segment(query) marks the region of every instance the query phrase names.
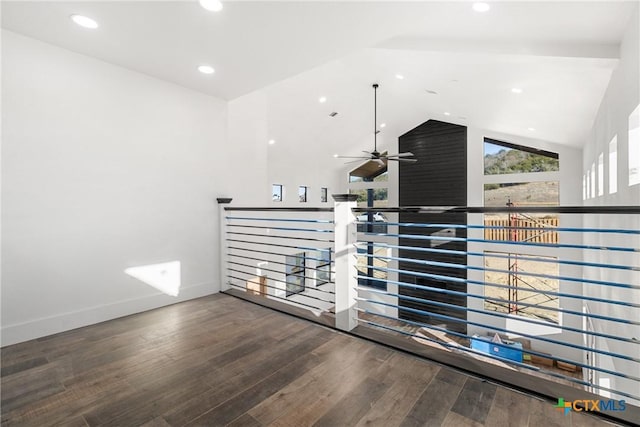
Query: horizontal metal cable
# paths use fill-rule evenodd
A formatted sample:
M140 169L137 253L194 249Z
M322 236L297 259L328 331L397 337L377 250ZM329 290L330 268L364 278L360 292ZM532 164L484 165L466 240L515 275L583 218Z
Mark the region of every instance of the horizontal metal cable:
M227 227L236 227L258 229L274 230L285 231L306 232L317 233L332 233L335 231L332 229L315 229L297 228L279 227L257 226L238 224L227 224Z
M457 255L465 256L486 257L507 259L511 256L507 253L489 252L478 252L449 249L431 248L398 245L394 245L385 243L369 242L357 242L363 244L372 245L375 247L407 250L411 251ZM541 259L542 257L537 258L532 256L517 254L518 258L522 260L535 262L554 263L566 265L583 266L588 267L605 268L636 271L640 271L640 267L636 266L631 266L612 264L596 263L580 261L565 260L554 258Z
M270 212L333 212L335 208L304 208L300 207L298 208L276 207L232 207L224 207L224 211L232 211L255 212L259 211Z
M438 241L455 242L466 242L492 244L539 247L552 248L588 249L591 250L602 250L622 252L640 252L640 248L615 247L611 246L593 245L564 244L560 243L549 243L527 242L504 240L493 240L459 237L428 236L409 234L396 234L384 233L362 232L361 234L368 236L391 237L396 238L416 240Z
M360 256L408 262L417 264L443 267L457 269L487 272L491 272L511 274L515 274L522 276L559 280L587 284L599 285L640 290L640 285L632 285L620 283L582 278L576 278L568 276L558 276L522 271L513 272L508 270L474 266L466 264L449 263L445 262L425 260L419 260L412 258L391 257L384 255L379 255L359 254Z
M303 279L313 280L317 282L330 283L334 283L332 282L321 279L319 279L301 274L295 273L287 273L271 269L265 268L260 268L261 270L268 271L285 275L295 276L305 278ZM233 261L228 261L229 264L231 264L251 268L255 268L257 267L246 264ZM334 292L327 291L318 289L315 289L320 292L329 294L334 295ZM256 273L244 272L247 274L254 274ZM286 283L292 283L291 281Z
M583 233L587 232L602 233L629 234L640 235L640 230L620 229L587 228L565 227L557 227L553 226L545 227L513 226L503 225L505 226L492 226L468 224L459 224L427 223L408 223L377 221L357 221L357 224L376 225L386 225L406 227L427 228L444 228L467 229L487 229L498 230L502 229L510 231L513 230L526 230L550 232L554 231L561 232L576 232Z
M514 319L511 315L494 311L490 311L465 307L459 305L424 299L407 295L396 294L376 289L357 287L358 291L368 292L392 297L408 301L416 302L435 306L444 307L455 310L467 312L471 312L504 319ZM547 322L533 319L523 318L519 318L515 320L527 323L549 327L571 332L605 338L640 345L640 341L636 341L630 338L626 338L608 334L592 331L587 331L582 329L556 324L551 325ZM634 361L640 362L640 358Z
M472 280L465 278L460 278L438 274L419 272L397 269L373 266L366 266L368 268L380 271L389 271L414 276L430 278L457 283L463 283L507 289L513 288L508 285L504 285L491 282ZM539 290L525 290L528 292L533 292L548 295L552 295L562 297L606 303L629 307L640 308L640 304L599 298L582 295L571 294L553 291Z
M227 249L241 250L251 252L261 253L266 254L280 256L291 256L291 254L277 253L276 252L262 251L251 248L251 249L247 248L243 248L231 246L227 246ZM305 253L305 259L313 260L322 262L326 262L326 264L335 264L333 259L329 262L323 259L307 256ZM313 251L324 252L330 251L330 249L315 248Z
M333 240L329 239L306 238L302 237L281 236L275 235L262 234L246 233L227 231L226 234L231 235L239 235L256 237L265 238L273 238L291 240L300 240L316 242L333 243Z
M429 317L476 326L499 332L508 333L515 333L514 331L496 326L487 325L482 323L465 320L454 317L409 307L401 307L385 302L373 300L366 300L366 302L373 304L396 308ZM640 361L630 356L610 352L603 350L592 348L539 336L517 332L518 336L546 342L558 345L601 354L620 359L640 363ZM574 360L558 357L554 357L554 359L560 361L592 369L594 369L620 377L629 379L640 382L640 377L635 376L592 366ZM541 356L546 356L542 353L539 353L527 350L527 352Z
M274 289L282 292L286 292L286 289L275 287L271 285L265 284L261 284L260 282L256 282L252 280L243 279L235 276L227 275L228 277L232 277L236 279L251 283L257 284L261 286L264 286L270 289ZM336 303L333 301L324 299L310 295L304 294L300 292L297 292L292 295L299 295L308 298L326 303L332 304ZM239 270L229 268L228 270L238 273L251 275L249 273ZM280 281L279 282L290 284L294 284L296 286L300 286L292 282L288 282ZM317 288L311 288L315 290ZM272 294L268 296L273 296ZM305 287L305 291L307 290Z
M263 292L251 290L251 292L255 292L262 296L282 300L288 303L292 304L305 306L319 311L330 311L328 310L322 309L318 307L300 302L291 300L274 295L268 294ZM243 290L247 293L247 288L236 284L232 282L228 282L229 285ZM226 276L229 278L234 278L234 276ZM242 280L241 278L237 280Z
M233 257L246 259L264 262L272 264L275 264L300 268L300 266L295 264L289 264L281 262L259 258L251 257L239 254L234 254L227 251L227 255ZM304 269L309 270L328 272L328 273L335 274L335 271L331 270L328 271L324 269L317 267L313 267L305 266ZM252 266L255 268L261 268L263 267L257 266ZM280 272L284 274L286 272L279 271L275 272ZM327 263L326 265L328 266L331 264ZM305 257L306 260L310 258Z
M237 220L260 221L285 222L317 223L332 224L335 222L332 220L308 219L294 219L288 218L284 219L280 218L271 218L249 217L241 217L225 216L225 220Z
M227 242L231 242L244 243L256 245L263 245L275 247L291 248L291 249L315 251L320 250L315 247L295 246L278 244L267 242L263 242L251 241L235 239L226 239Z
M486 353L459 345L445 342L432 338L393 328L389 326L376 323L365 319L357 318L357 322L368 324L383 329L424 340L430 341L451 349L463 351L468 353L475 354L502 362L508 361L510 363L526 369L538 372L585 386L593 387L633 399L638 399L639 396L634 395L588 382L574 377L567 376L535 366L502 358ZM441 329L428 324L413 321L406 319L402 319L401 322L428 329L441 330ZM367 310L356 308L357 311L392 320L399 320L389 316ZM452 331L445 330L446 332L456 336L463 335ZM548 355L543 356L548 357Z
M475 294L433 287L386 279L381 279L388 283L394 284L402 287L406 287L439 293L457 296L473 298L492 302L496 301L511 304L517 301L494 297L490 297L480 294ZM583 317L625 324L636 325L640 325L640 321L636 321L625 319L615 318L593 313L588 313L560 308L541 306L537 304L529 303L518 301L517 305L528 307L536 307L542 310ZM367 276L357 275L356 278L361 279L371 279ZM581 298L578 295L573 298Z
M411 206L407 207L375 207L371 208L359 207L353 208L352 211L363 213L373 212L388 213L414 213L439 214L443 213L450 214L473 213L547 213L570 214L617 214L621 215L634 214L640 214L640 206L515 206L493 207L451 206Z

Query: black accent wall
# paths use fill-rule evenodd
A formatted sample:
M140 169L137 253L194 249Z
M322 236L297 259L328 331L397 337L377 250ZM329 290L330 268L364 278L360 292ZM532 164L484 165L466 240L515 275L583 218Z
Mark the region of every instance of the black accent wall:
M399 164L399 206L467 206L467 127L433 120L429 120L398 138L400 152L412 152L419 161L415 164ZM466 324L456 320L466 320L466 311L455 307L466 308L466 297L458 295L401 286L399 294L431 301L431 304L400 299L399 303L401 307L416 309L429 313L423 314L400 308L401 318L437 325L445 325L447 329L466 333ZM466 293L466 269L419 264L401 261L398 265L400 269L422 274L422 276L401 273L399 277L400 282L450 291ZM466 242L447 241L445 237L466 237L466 229L440 227L428 228L400 227L400 234L408 233L441 237L445 240L420 240L399 238L399 246L466 251ZM466 224L466 214L428 214L400 213L400 223ZM466 255L425 252L409 249L399 249L399 257L466 265ZM459 281L445 280L433 276L447 276Z

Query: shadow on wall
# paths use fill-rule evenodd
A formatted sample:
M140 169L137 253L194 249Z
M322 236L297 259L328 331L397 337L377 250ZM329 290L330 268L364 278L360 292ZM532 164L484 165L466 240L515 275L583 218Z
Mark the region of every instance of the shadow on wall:
M179 293L181 285L181 278L180 261L170 261L172 262L160 263L128 268L124 270L125 274L137 279L150 286L168 295L176 297Z

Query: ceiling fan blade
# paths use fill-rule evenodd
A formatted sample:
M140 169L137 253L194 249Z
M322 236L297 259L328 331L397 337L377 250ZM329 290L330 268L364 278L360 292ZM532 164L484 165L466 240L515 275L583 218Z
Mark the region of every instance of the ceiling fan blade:
M385 164L383 160L379 158L375 159L373 159L371 160L379 164L381 166L379 167L385 166Z
M418 161L419 160L415 159L397 158L389 158L386 160L390 161L394 161L406 163L417 163Z
M410 152L406 152L404 153L394 154L390 154L384 157L413 157L414 155L414 154Z
M372 155L372 152L367 152L369 151L362 150L362 152L368 154L368 155Z
M368 159L371 157L357 156L335 156L335 158L344 158L361 159Z
M362 163L369 159L367 158L361 158L363 159L354 160L345 162L344 164L361 163Z

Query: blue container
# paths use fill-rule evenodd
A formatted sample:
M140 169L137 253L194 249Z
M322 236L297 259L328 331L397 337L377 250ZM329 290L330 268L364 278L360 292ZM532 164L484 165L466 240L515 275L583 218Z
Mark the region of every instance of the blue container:
M492 337L474 336L471 340L471 348L500 358L522 363L523 357L522 344L518 342L503 340L501 345L492 342Z

